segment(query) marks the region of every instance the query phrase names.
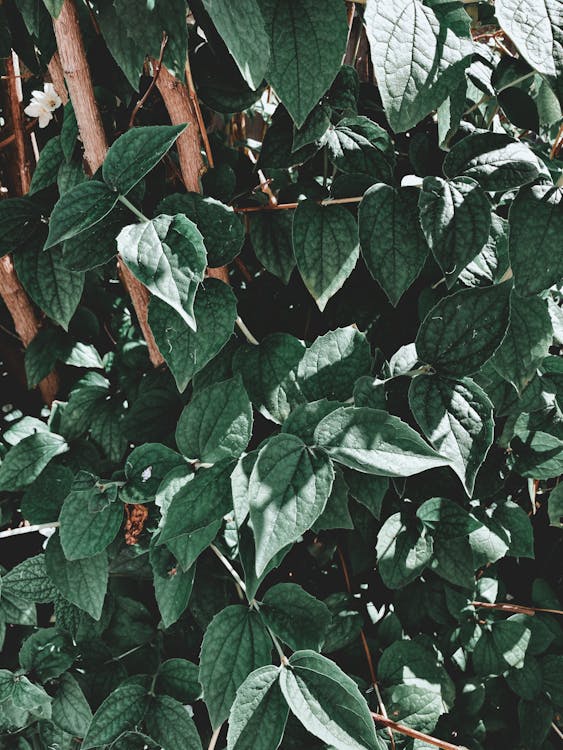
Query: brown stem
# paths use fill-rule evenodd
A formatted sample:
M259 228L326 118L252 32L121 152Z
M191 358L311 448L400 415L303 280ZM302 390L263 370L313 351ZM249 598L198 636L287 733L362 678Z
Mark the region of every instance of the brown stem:
M183 181L187 190L191 192L200 192L200 184L199 179L204 167L200 144L200 137L204 131L199 122L197 113L198 109L197 97L192 98L187 86L172 75L168 69L163 64L157 85L169 115L172 124L179 124L188 123L186 130L181 134L176 142ZM207 268L207 275L229 283L228 269L225 265L217 268Z
M377 722L390 729L405 735L435 746L444 750L466 750L463 746L453 744L443 740L434 737L391 720L378 713L370 712L373 719Z
M214 161L207 133L193 80L189 60L189 56L186 60L185 70L188 92L194 108L198 122L199 127L208 162L210 169L214 168Z
M7 255L0 259L0 294L13 320L15 329L25 348L35 338L40 328L40 324L33 307L27 295L16 274L11 257ZM40 382L39 388L44 401L49 407L56 396L59 384L57 374L53 371Z
M258 206L240 207L234 207L234 211L240 213L252 213L264 211L281 210L289 210L296 209L300 203L294 201L293 203L279 204L267 204ZM335 205L352 204L361 202L362 196L333 199L326 199L319 201L319 204L324 206L329 205Z
M18 172L18 183L15 187L15 190L18 195L24 195L28 192L31 180L29 161L27 155L25 132L21 103L18 94L18 85L16 79L13 57L6 58L6 68L8 79L8 94L14 139L14 145L15 155Z
M57 50L53 55L50 62L48 64L48 72L56 92L64 105L68 104L68 94L65 82L64 72L62 66L59 54Z
M157 82L160 72L164 53L168 40L167 32L163 32L159 58L154 65L153 78L145 93L139 101L136 104L132 112L128 125L129 129L133 127L137 113L144 105Z
M11 135L0 141L0 151L7 147L15 142L16 136L14 132ZM34 128L37 123L37 119L35 119L25 125L25 132L30 133Z
M509 603L493 603L477 601L473 601L472 606L479 608L504 611L514 613L524 614L532 616L537 612L544 613L554 614L563 616L563 611L557 609L541 608Z
M64 4L58 18L53 20L56 39L61 62L84 148L85 159L92 174L102 165L108 149L107 142L98 106L95 99L92 81L81 34L77 12L73 0L65 0ZM148 325L148 310L149 294L145 287L136 279L126 266L121 263L120 274L121 278L131 299L147 344L150 358L155 367L164 362Z

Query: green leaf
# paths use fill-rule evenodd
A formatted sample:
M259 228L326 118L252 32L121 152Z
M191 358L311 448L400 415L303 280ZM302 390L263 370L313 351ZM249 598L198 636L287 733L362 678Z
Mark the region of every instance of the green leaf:
M480 677L493 676L501 674L511 668L521 668L524 664L524 659L531 635L531 631L521 622L509 619L504 621L494 621L488 630L484 630L475 647L472 658L475 671Z
M234 6L227 0L203 0L203 4L210 16L216 28L234 59L244 79L251 89L258 89L266 74L270 52L270 44L269 39L257 0L243 0Z
M404 293L418 276L426 260L428 248L420 227L417 200L420 191L412 187L395 188L382 184L375 184L365 192L359 208L359 234L362 254L370 273L379 284L393 305L396 306Z
M0 490L16 491L30 485L50 462L53 458L68 451L69 447L63 437L51 432L37 432L25 438L10 449L0 465Z
M554 723L555 711L550 702L544 698L543 700L520 700L518 706L518 716L521 735L520 736L524 747L533 748L539 748L544 745Z
M172 697L184 704L194 702L200 698L202 689L198 679L199 669L195 664L184 659L177 658L173 658L165 661L161 664L158 670L155 686L157 693L163 693Z
M369 510L374 517L379 519L382 505L384 497L388 489L389 481L386 477L380 477L373 475L360 473L349 469L344 469L344 476L352 497Z
M250 217L250 238L256 257L268 271L280 279L284 284L288 284L294 267L296 263L293 252L292 237L292 227L293 217L290 211L261 211Z
M419 201L421 225L428 243L445 276L447 288L451 288L462 270L474 258L487 242L491 223L491 205L485 193L473 179L462 177L447 182L438 177L426 177L423 182L423 187Z
M330 401L326 399L322 399L308 403L298 405L284 422L282 426L282 432L298 436L307 446L314 446L314 431L320 421L328 414L345 405L344 403L337 401Z
M125 195L153 169L172 146L178 137L185 129L187 125L178 125L170 126L156 125L131 129L118 138L108 151L103 164L102 173L104 181L114 193Z
M448 540L457 540L461 537L465 537L473 531L480 528L481 524L477 521L465 510L456 503L445 498L435 497L424 502L418 509L416 515L426 527L430 529L435 538L444 538Z
M471 547L467 539L449 539L444 536L438 536L434 542L433 557L429 567L439 576L450 583L469 592L473 591L475 584L474 561Z
M520 393L532 379L538 367L549 352L553 337L552 325L546 301L538 298L523 298L513 293L511 304L510 323L504 340L492 359L492 364L496 371L506 380L514 385Z
M0 201L0 257L15 250L18 246L23 245L36 233L41 224L42 214L38 205L28 198L13 198Z
M388 711L396 720L422 732L433 732L439 717L451 708L455 698L455 690L452 682L433 648L414 641L399 640L387 648L380 657L378 667L378 677L384 688L384 699Z
M146 717L146 727L151 739L155 740L163 750L201 750L202 746L196 727L185 706L170 696L156 696L151 698Z
M175 494L167 511L165 521L161 533L160 542L167 542L184 534L191 534L208 526L213 522L223 517L232 507L230 476L234 467L233 461L225 460L210 468L198 470L195 477Z
M468 40L461 38L445 23L441 24L439 16L429 7L418 0L401 0L391 3L386 0L376 0L367 5L365 18L367 32L376 78L388 121L395 132L403 132L410 129L441 104L457 85L470 61L472 46Z
M234 211L232 207L228 206L213 198L203 196L198 193L189 192L184 194L174 194L166 197L158 206L157 212L172 215L181 213L195 223L203 238L208 257L208 266L215 267L229 263L240 253L245 237L244 226L238 215Z
M356 222L347 209L339 205L320 205L311 200L300 201L293 220L293 246L298 269L307 288L315 300L320 310L324 310L329 300L342 286L355 267L359 256L359 248Z
M357 471L384 476L410 476L428 469L449 464L449 460L441 456L426 444L416 432L398 418L383 411L364 407L341 407L321 420L315 431L315 439L317 444L325 449L334 460Z
M535 185L521 189L510 207L509 220L510 231L509 240L510 259L514 275L515 289L523 296L532 296L559 282L563 276L563 261L558 251L561 234L563 230L563 189L546 185Z
M509 544L509 538L502 526L485 513L480 512L475 515L482 525L477 529L473 531L469 534L469 542L473 553L475 569L495 562L505 556L508 550Z
M18 277L33 300L46 314L66 331L80 301L84 285L84 275L70 270L64 265L61 248L51 248L42 252L39 248L31 247L26 250L16 253L14 257L15 266Z
M544 169L542 163L529 147L506 134L482 131L467 136L453 146L444 160L443 169L446 176L452 178L461 175L475 179L485 191L505 191L519 187L535 180Z
M63 597L87 613L95 620L100 620L108 582L108 559L105 551L94 556L81 560L69 561L65 559L58 532L50 538L45 555L45 562L48 575Z
M280 583L268 589L263 597L260 611L266 623L277 636L294 650L303 649L308 649L319 651L324 641L331 619L330 612L325 604L309 594L300 586L290 583Z
M227 285L218 279L211 278L206 280L198 287L194 302L194 318L198 327L197 332L184 322L183 317L173 311L169 305L156 297L152 298L149 308L149 323L159 349L173 374L178 390L183 392L194 375L205 367L227 342L232 334L237 316L235 295Z
M337 401L346 399L352 395L354 384L358 378L369 373L371 368L371 356L369 343L365 335L352 326L331 331L319 337L306 349L297 369L298 385L308 402L324 398Z
M432 558L433 544L431 536L427 534L425 530L419 531L414 521L402 517L400 513L395 513L386 520L378 533L376 547L379 572L385 586L391 589L401 588L417 578L427 566Z
M153 546L150 550L150 560L153 573L153 580L156 599L162 619L163 628L167 629L179 619L186 609L192 592L195 570L195 564L187 571L179 570L175 559L165 546Z
M230 712L227 739L227 750L277 750L282 740L288 716L289 710L279 687L280 670L273 666L264 666L251 673L238 689L235 700Z
M57 174L64 157L61 147L60 136L53 136L43 147L40 153L40 157L33 174L28 194L31 195L44 189L56 183L57 179Z
M258 0L270 41L270 60L266 78L291 115L298 128L302 126L310 112L331 85L341 66L347 39L346 11L338 0L329 0L321 6L313 0Z
M417 422L430 442L439 453L450 459L452 468L460 478L468 495L472 495L476 476L492 444L494 431L493 406L485 392L471 380L466 378L461 381L452 380L438 376L421 376L413 379L409 389L409 404Z
M241 377L238 375L232 379L214 384L198 392L184 409L179 419L176 431L176 439L179 450L189 459L197 459L204 463L215 463L225 458L238 458L248 445L252 432L252 408L247 394L243 386Z
M206 253L202 237L195 224L181 214L172 217L163 214L148 222L130 225L122 229L117 239L118 251L133 274L156 296L172 307L193 330L197 330L194 309L194 301L198 285L203 279L206 263Z
M260 667L270 663L272 643L256 611L240 605L233 605L225 608L215 616L205 632L200 655L200 681L203 687L204 698L213 728L219 727L228 716L234 701L237 690L251 672Z
M561 528L563 528L563 484L558 484L551 492L548 499L548 512L550 525Z
M534 539L533 528L530 519L524 509L510 500L507 500L497 507L493 514L493 519L501 524L503 529L509 537L509 542L508 555L515 557L525 557L534 558Z
M93 748L106 746L115 740L125 731L133 728L142 720L148 705L148 698L146 688L141 685L131 683L122 685L112 691L99 707L94 715L82 745L83 750L89 750Z
M313 108L302 127L298 128L294 127L293 131L292 154L307 146L312 145L316 148L321 148L326 142L331 122L331 107L323 101Z
M283 423L294 407L306 400L297 383L297 368L305 353L305 344L294 337L284 333L274 333L261 341L259 346L246 345L237 350L233 359L233 370L241 374L248 394L253 404L265 417L278 423Z
M49 232L44 249L50 248L83 232L96 224L109 214L117 202L118 196L103 183L95 180L91 180L80 184L59 198L52 212L49 223Z
M534 656L527 654L522 667L511 670L506 675L506 681L509 686L516 694L525 699L532 700L538 698L542 690L542 676L540 666L538 661Z
M312 651L300 651L293 654L289 660L288 665L283 667L280 674L280 687L291 711L309 732L337 750L374 750L380 747L375 733L374 724L367 705L355 682L330 660Z
M502 342L509 324L510 294L512 283L509 281L502 284L481 288L463 290L442 299L430 310L419 329L416 340L416 347L420 359L430 364L442 374L457 377L474 373L491 358Z
M62 730L74 736L84 737L87 731L92 718L92 712L83 692L75 678L68 672L61 676L58 688L53 700L52 711L52 720Z
M334 478L334 471L327 455L323 452L313 452L297 437L284 432L271 438L260 451L251 475L248 489L251 519L256 543L256 574L260 575L274 556L288 544L295 542L306 530L310 528L323 511L329 496Z
M72 561L91 557L105 550L116 536L121 526L124 515L122 503L112 498L110 492L106 494L94 485L84 489L75 489L69 493L64 502L59 519L60 523L60 540L66 559Z
M560 677L563 666L563 655L550 654L543 657L540 662L543 680L543 688L549 695L555 705L559 707L563 705L563 690Z
M562 31L563 17L560 3L556 0L499 0L495 5L495 12L501 25L528 63L541 73L551 78L556 78L563 73L563 35Z
M46 603L54 601L57 595L57 590L53 585L47 573L45 563L45 554L40 554L24 560L9 571L1 580L3 596L9 595L38 603Z
M327 133L326 140L329 156L333 164L342 172L354 174L367 174L382 182L389 182L392 178L392 166L394 159L393 147L388 132L365 116L343 118L332 128Z

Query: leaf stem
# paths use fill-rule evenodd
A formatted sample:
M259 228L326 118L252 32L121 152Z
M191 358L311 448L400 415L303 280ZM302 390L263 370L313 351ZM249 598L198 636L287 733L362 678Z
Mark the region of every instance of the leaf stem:
M222 727L222 725L215 729L212 735L208 746L208 750L214 750L216 746Z
M268 204L259 206L239 207L234 207L234 211L238 213L253 213L263 211L286 210L296 209L300 203L294 201L293 203L279 204ZM353 196L353 197L330 199L332 198L323 199L317 203L322 206L350 204L358 203L362 201L363 196Z
M119 195L118 200L130 210L133 214L138 217L142 223L147 223L151 220L147 217L138 209L123 195Z
M541 608L524 605L500 602L493 603L477 601L473 601L472 604L475 607L485 609L499 610L514 613L526 614L532 616L537 612L559 615L563 616L563 611L557 609Z
M259 345L259 341L255 338L239 315L236 320L236 324L244 335L248 343L255 345Z
M57 521L39 524L23 526L7 530L0 532L0 539L7 538L18 535L37 532L47 528L56 528L61 524Z
M373 719L384 726L405 735L442 749L443 750L466 750L464 746L456 745L434 737L391 720L378 713L370 712Z

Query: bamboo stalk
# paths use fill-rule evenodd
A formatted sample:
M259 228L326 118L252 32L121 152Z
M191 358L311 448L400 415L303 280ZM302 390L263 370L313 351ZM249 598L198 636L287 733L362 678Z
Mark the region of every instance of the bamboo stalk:
M98 106L95 99L92 81L79 25L78 15L73 0L65 0L64 4L58 18L53 20L60 60L76 117L79 130L84 147L85 159L92 174L102 165L108 149L107 142ZM148 305L150 297L148 290L140 283L123 263L119 262L118 267L119 274L131 300L148 347L149 356L154 366L162 365L164 360L158 349L148 323Z

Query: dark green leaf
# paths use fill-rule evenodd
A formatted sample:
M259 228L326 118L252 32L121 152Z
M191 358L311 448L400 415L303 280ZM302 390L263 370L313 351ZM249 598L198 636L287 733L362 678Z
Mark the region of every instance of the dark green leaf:
M104 183L93 180L80 184L62 196L53 209L49 224L49 232L45 246L45 250L79 234L96 224L109 214L117 202L118 197L116 193L110 190Z
M227 743L227 750L276 750L281 742L288 716L288 708L279 688L278 682L280 670L272 666L264 666L251 673L239 688L230 713Z
M433 544L431 536L424 530L420 532L415 523L402 517L400 513L395 513L386 520L378 534L376 547L379 571L384 584L389 588L394 589L401 588L417 578L430 562L433 551Z
M61 676L58 688L53 700L52 711L52 720L62 730L74 736L84 737L87 731L92 718L92 713L89 705L76 679L70 673L66 673Z
M290 583L279 583L268 590L263 597L260 611L266 623L277 636L295 650L304 649L320 650L331 620L331 614L325 604L303 590L300 586Z
M290 211L263 211L250 218L250 238L257 258L269 272L278 277L284 284L288 284L292 272L296 262L293 254L292 235L292 225L293 217Z
M12 491L18 490L30 485L50 462L53 458L68 451L69 447L64 438L52 432L37 432L27 437L11 448L0 464L0 489Z
M140 722L144 715L148 704L148 698L146 688L141 685L131 683L122 685L111 692L96 711L83 742L82 747L86 750L110 744L120 736L125 730L134 728L136 724Z

